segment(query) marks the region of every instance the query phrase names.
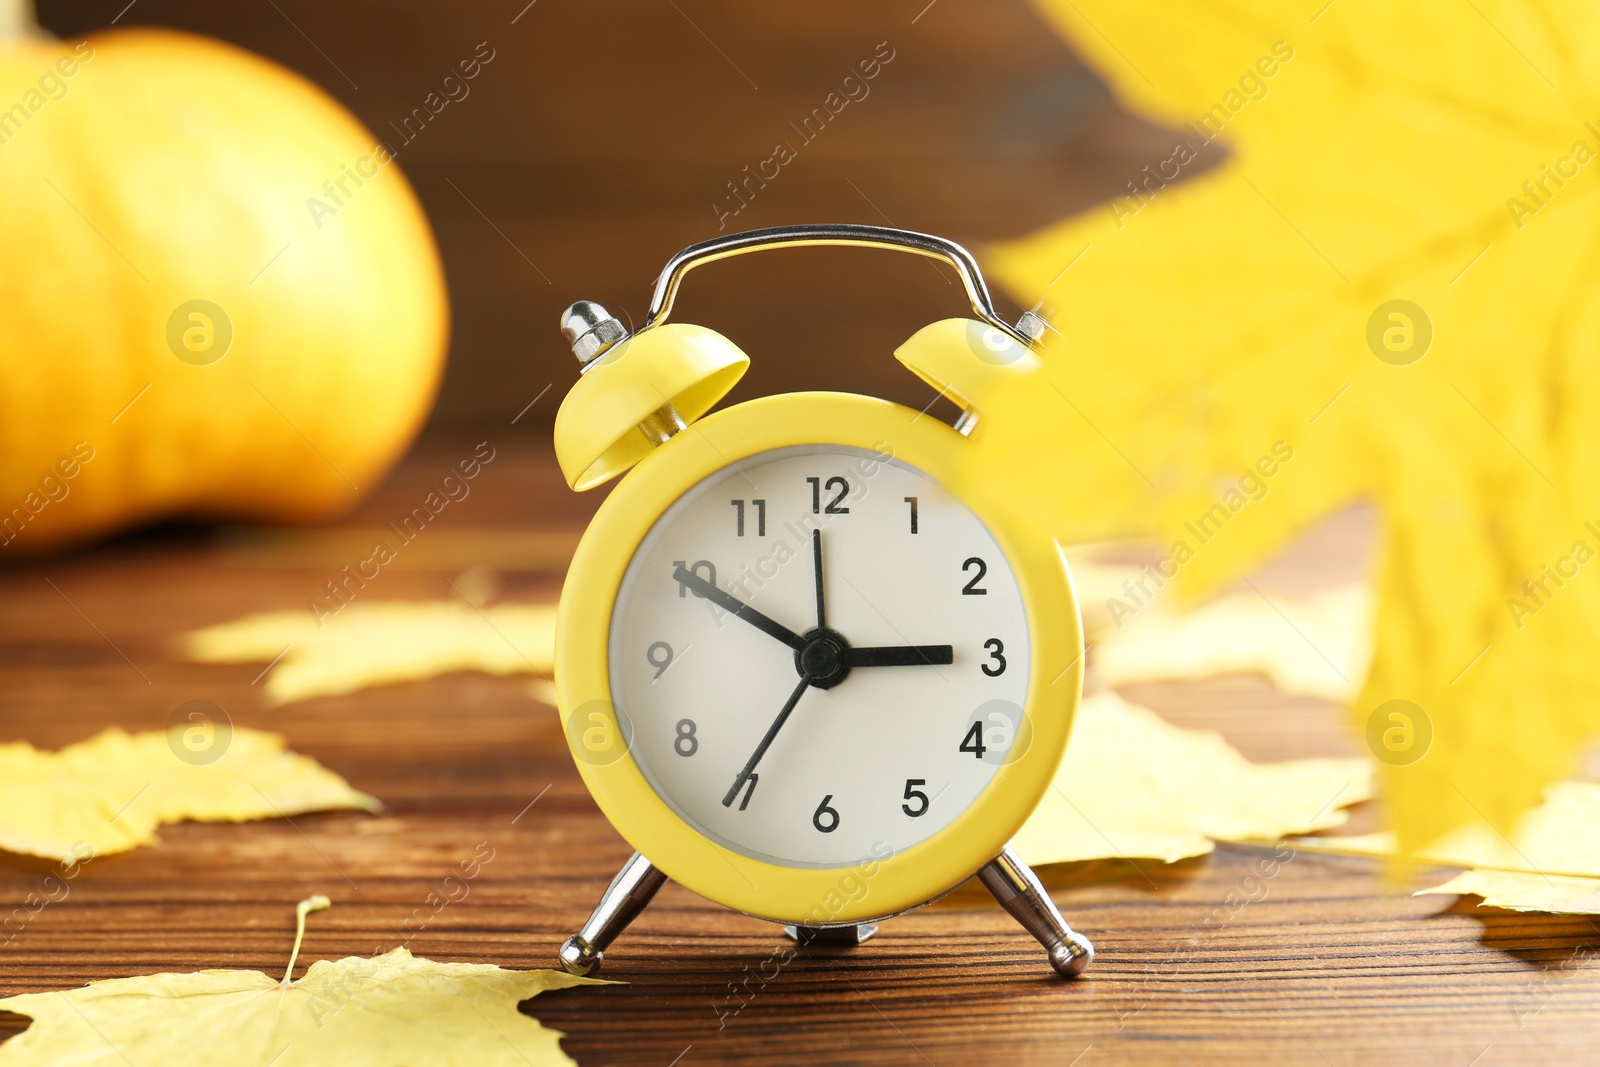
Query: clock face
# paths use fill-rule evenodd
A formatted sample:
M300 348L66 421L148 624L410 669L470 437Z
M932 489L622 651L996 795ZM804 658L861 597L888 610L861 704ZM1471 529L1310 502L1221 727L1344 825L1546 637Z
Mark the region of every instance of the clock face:
M1025 753L1032 732L1024 717L1030 668L1029 632L1020 589L1006 558L984 524L928 474L878 453L840 446L801 446L770 451L733 463L690 488L651 528L625 571L610 629L609 670L613 699L631 735L631 755L660 798L701 834L726 848L766 862L795 867L844 867L903 850L939 832L973 803L1000 767Z

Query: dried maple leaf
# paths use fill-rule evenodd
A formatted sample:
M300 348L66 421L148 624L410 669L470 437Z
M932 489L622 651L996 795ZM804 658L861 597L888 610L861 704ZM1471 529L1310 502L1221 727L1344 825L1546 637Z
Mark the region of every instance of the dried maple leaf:
M265 690L274 704L346 693L373 686L419 680L456 670L472 670L501 675L524 673L547 675L553 666L555 606L535 604L503 604L481 607L458 601L418 602L382 601L352 604L319 620L309 611L264 612L190 633L184 641L189 658L201 662L273 662Z
M1423 893L1470 894L1485 897L1483 904L1517 911L1600 914L1600 782L1560 781L1547 787L1543 804L1523 814L1508 836L1480 821L1461 826L1431 843L1413 858L1427 864L1470 868L1445 884L1419 891ZM1309 850L1386 857L1396 852L1394 834L1382 833L1347 837L1337 836L1300 840L1296 844Z
M1012 843L1026 863L1041 864L1104 858L1156 858L1167 862L1211 852L1214 840L1278 842L1282 837L1343 824L1347 816L1341 808L1372 796L1372 767L1362 759L1308 759L1252 764L1215 732L1182 729L1110 692L1087 698L1079 708L1067 754L1051 789Z
M1517 911L1559 914L1600 914L1600 879L1489 869L1477 869L1464 872L1444 884L1420 891L1415 895L1438 894L1475 895L1483 898L1481 905Z
M1371 596L1364 586L1343 586L1299 597L1275 597L1270 601L1255 592L1226 596L1183 613L1150 604L1118 628L1106 631L1094 646L1090 662L1091 674L1100 684L1112 687L1147 681L1200 679L1231 673L1258 673L1270 679L1280 691L1342 701L1354 696L1370 661Z
M212 970L97 981L79 989L0 998L0 1008L35 1020L28 1030L0 1046L0 1067L44 1067L68 1063L81 1067L125 1067L129 1064L184 1064L193 1067L238 1067L241 1063L291 1067L306 1064L338 1064L342 1067L454 1067L465 1062L486 1067L520 1067L573 1064L559 1048L561 1034L518 1012L517 1003L546 991L602 982L548 970L510 971L491 965L437 963L399 948L380 956L315 962L301 979L291 981L295 956L283 981L254 970ZM306 912L328 906L326 897L302 901L294 952L297 956Z
M131 735L115 728L55 752L40 751L24 741L0 745L0 849L63 860L125 851L154 841L158 826L183 820L237 822L334 809L377 810L377 799L354 790L339 776L311 759L288 750L278 734L212 725L214 732L204 735L210 750L185 746L188 733L150 731Z
M1433 865L1500 869L1541 875L1564 875L1600 878L1600 783L1581 781L1561 781L1546 787L1544 803L1524 813L1507 835L1481 822L1464 824L1430 843L1414 858ZM1397 850L1394 834L1377 834L1320 838L1304 842L1310 848L1356 855L1389 856Z
M1600 731L1600 674L1594 670L1600 578L1585 568L1600 548L1600 374L1600 242L1600 101L1591 85L1600 55L1600 9L1576 3L1343 0L1310 7L1255 0L1035 0L1041 10L1130 107L1173 128L1173 151L1133 176L1116 201L996 251L997 277L1027 301L1051 304L1061 332L1047 341L1052 386L987 397L991 417L978 423L969 489L1024 500L1064 541L1153 536L1166 551L1163 575L1192 594L1245 574L1308 523L1360 498L1381 506L1382 542L1372 669L1351 713L1360 722L1388 699L1412 700L1433 720L1433 749L1408 767L1383 767L1388 809L1407 852L1466 821L1508 826L1548 782L1570 774L1582 741ZM1224 143L1228 158L1193 178L1209 142Z

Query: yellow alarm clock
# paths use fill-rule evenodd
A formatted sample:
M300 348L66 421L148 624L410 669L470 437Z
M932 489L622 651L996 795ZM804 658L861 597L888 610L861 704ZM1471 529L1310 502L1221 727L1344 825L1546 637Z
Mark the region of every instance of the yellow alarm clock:
M668 878L724 906L781 924L800 944L860 944L882 920L935 900L975 875L1046 949L1057 973L1075 976L1094 955L1088 940L1069 929L1033 874L1007 847L1056 774L1081 691L1082 635L1078 605L1059 545L991 499L981 507L952 488L951 478L984 425L984 397L1043 372L1033 348L1045 324L1031 312L1015 327L998 318L973 256L949 240L906 230L845 224L771 228L730 235L683 249L663 268L644 324L631 335L598 304L580 300L564 312L562 328L583 368L555 419L555 450L570 487L585 491L624 473L579 543L559 604L555 682L569 746L594 801L636 852L604 893L589 922L560 948L560 963L574 975L595 972L606 949ZM750 361L730 340L703 326L666 322L683 275L698 265L739 254L792 245L854 245L905 251L945 260L959 273L976 317L926 325L894 355L965 411L953 426L887 400L827 391L768 396L707 414L740 378Z

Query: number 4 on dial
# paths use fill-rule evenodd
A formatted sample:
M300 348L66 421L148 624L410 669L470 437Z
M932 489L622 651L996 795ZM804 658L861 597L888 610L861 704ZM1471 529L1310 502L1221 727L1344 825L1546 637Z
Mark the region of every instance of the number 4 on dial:
M984 743L983 723L979 721L974 721L959 747L958 751L972 754L975 758L982 760L988 748Z

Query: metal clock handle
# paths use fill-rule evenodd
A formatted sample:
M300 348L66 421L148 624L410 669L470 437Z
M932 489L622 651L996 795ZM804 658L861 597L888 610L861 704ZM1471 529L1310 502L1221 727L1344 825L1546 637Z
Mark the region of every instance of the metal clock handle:
M660 273L642 331L666 322L683 277L695 267L722 259L768 249L795 246L849 246L879 248L912 253L943 261L955 268L976 316L1023 344L1031 345L1041 337L1045 328L1043 320L1030 311L1024 314L1016 327L1004 321L996 311L980 269L972 254L955 242L934 235L882 226L850 224L808 224L757 229L723 236L689 246L672 257Z

